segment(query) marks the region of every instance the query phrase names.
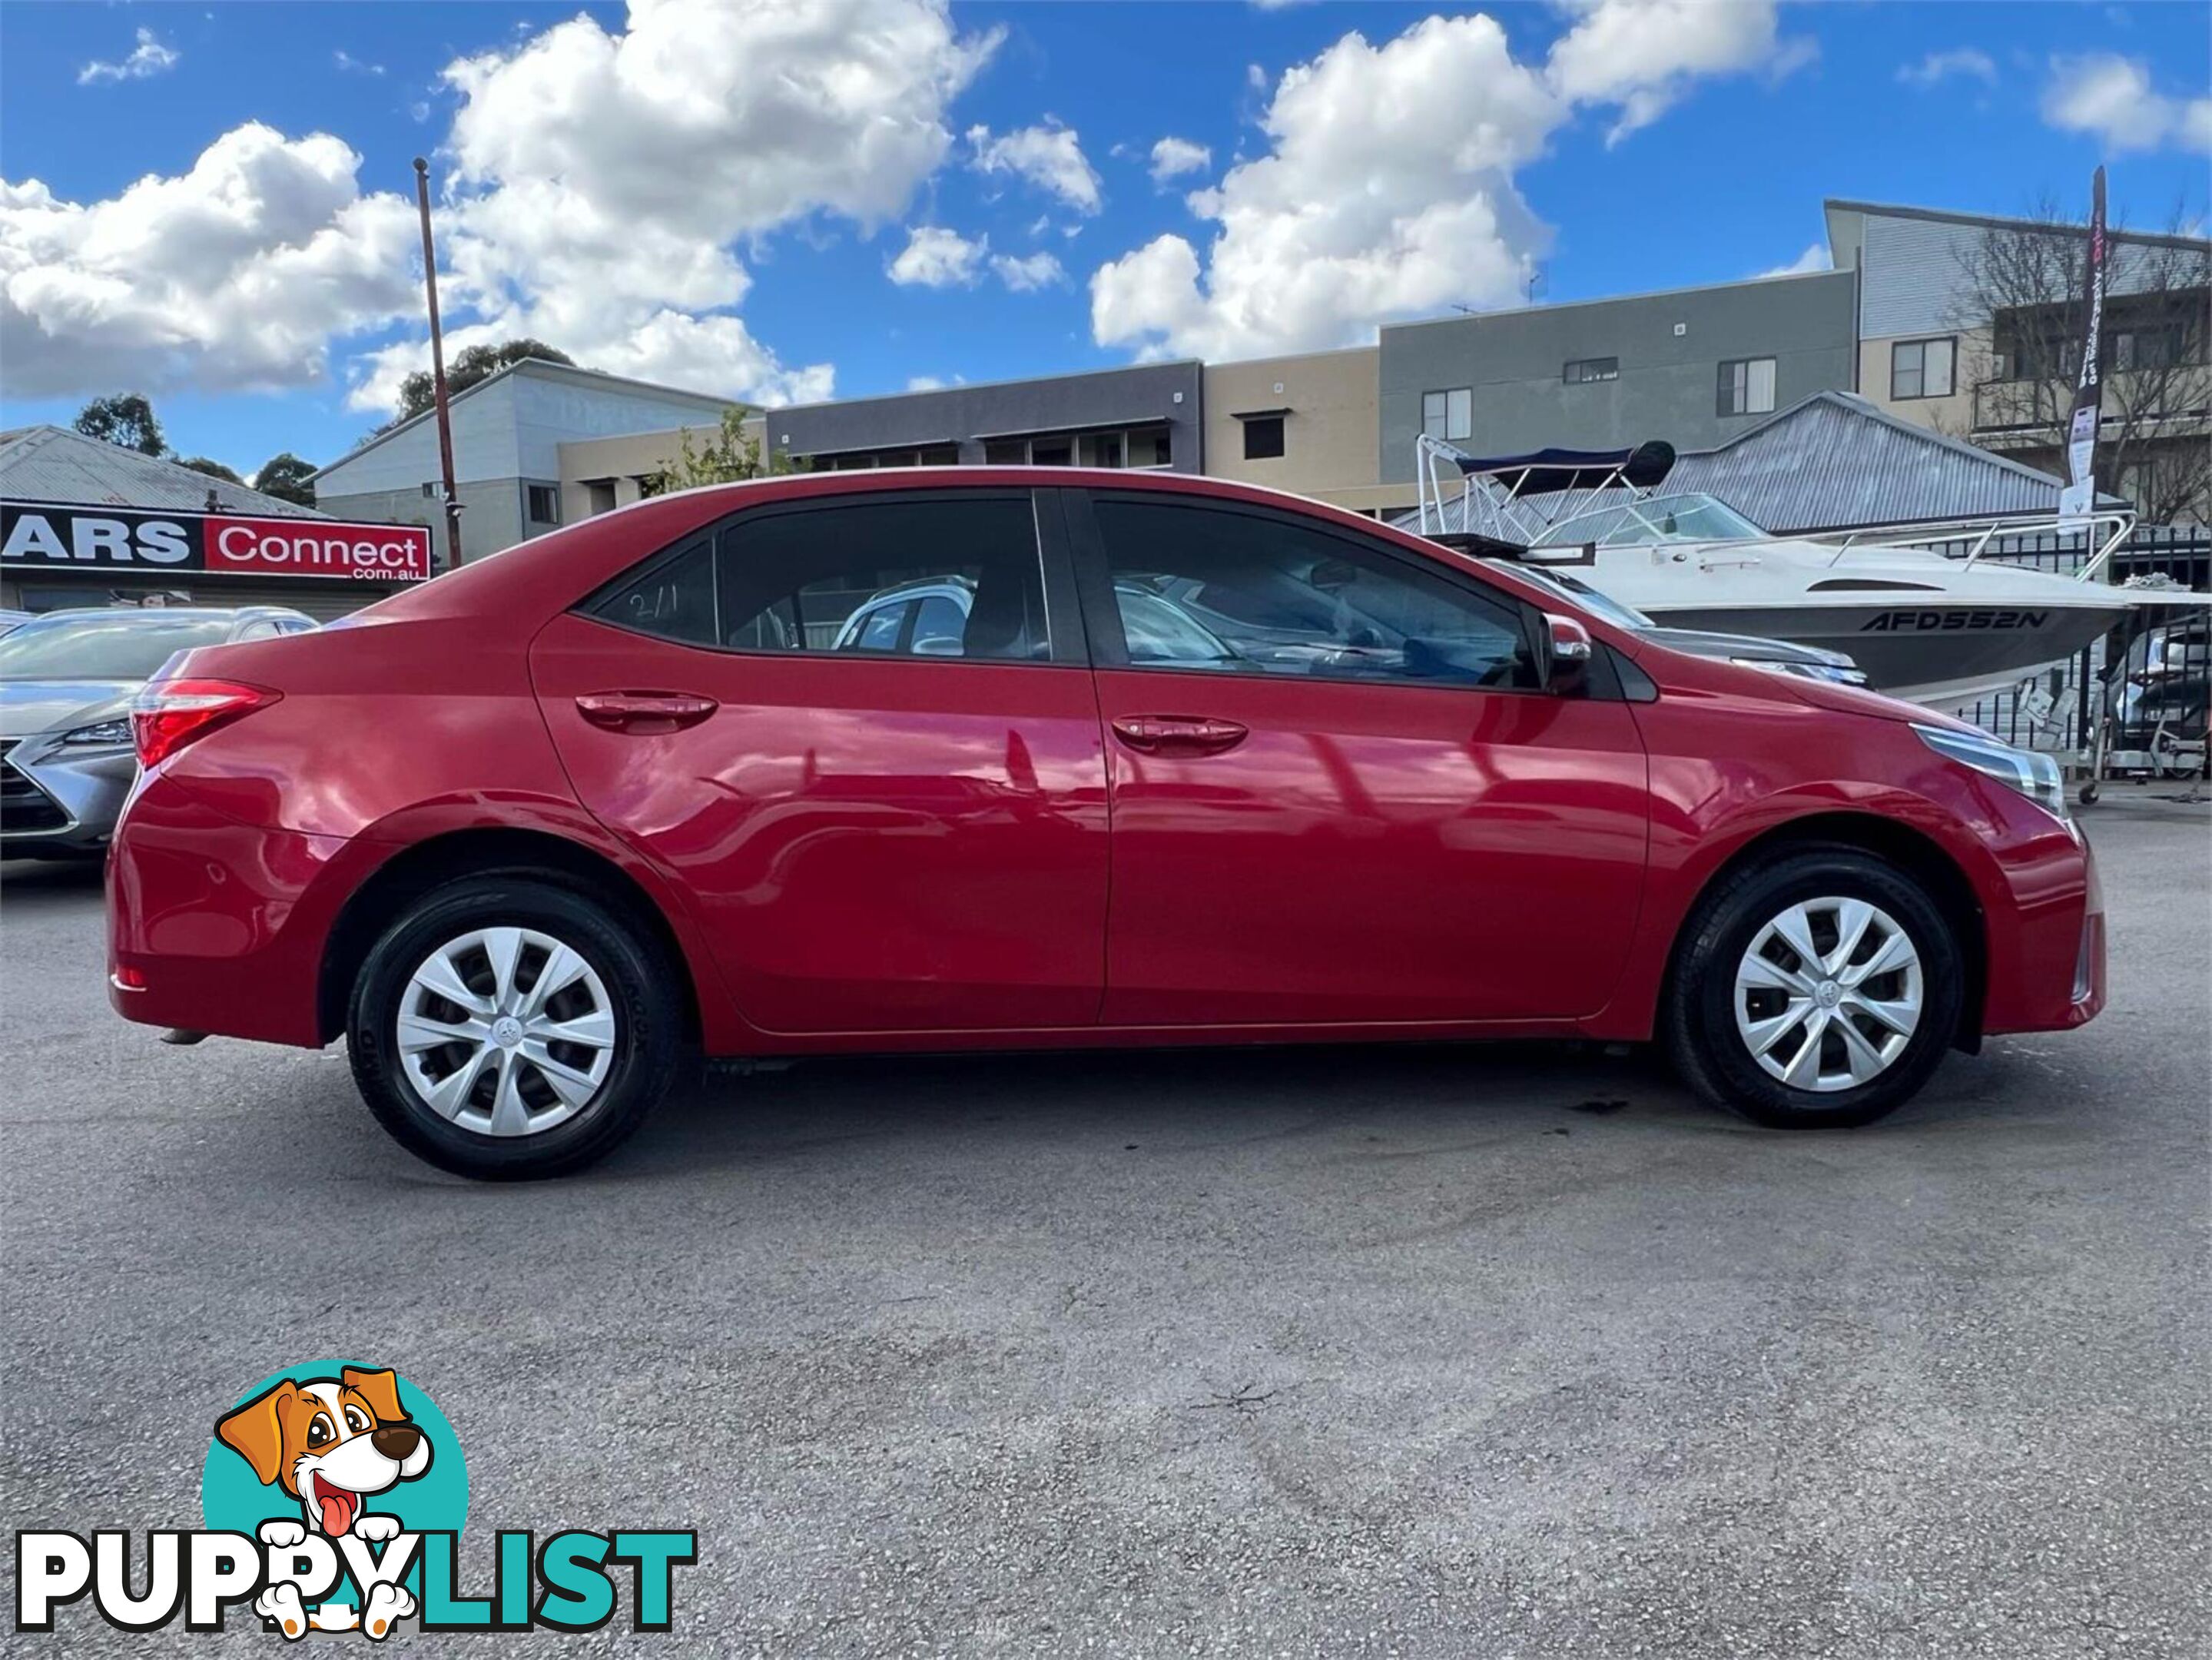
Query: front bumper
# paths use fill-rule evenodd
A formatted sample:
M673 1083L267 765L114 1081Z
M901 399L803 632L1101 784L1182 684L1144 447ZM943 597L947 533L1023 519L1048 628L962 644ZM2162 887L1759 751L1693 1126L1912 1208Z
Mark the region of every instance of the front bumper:
M106 851L138 767L134 751L127 748L88 748L63 745L57 732L0 741L0 858L62 858L97 856Z
M2069 1030L2086 1024L2101 1012L2107 997L2106 915L2100 879L2094 854L2084 839L2043 866L2030 866L2016 890L2016 905L2002 932L1992 927L1984 1031L1986 1035Z

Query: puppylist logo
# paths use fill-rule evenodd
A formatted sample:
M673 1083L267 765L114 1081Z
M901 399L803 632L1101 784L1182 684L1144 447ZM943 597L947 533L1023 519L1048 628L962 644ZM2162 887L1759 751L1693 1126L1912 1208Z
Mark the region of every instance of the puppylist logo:
M215 1420L202 1478L203 1529L150 1529L137 1549L130 1529L25 1530L16 1534L17 1631L55 1632L57 1610L82 1601L117 1629L148 1633L181 1620L189 1632L222 1632L227 1616L251 1618L293 1642L313 1633L355 1632L379 1642L410 1618L425 1632L588 1632L608 1625L628 1589L633 1629L657 1633L671 1629L674 1570L696 1560L696 1533L663 1529L555 1531L539 1546L532 1531L500 1531L488 1593L464 1594L459 1540L469 1500L467 1473L453 1428L427 1395L392 1371L335 1359L294 1367L261 1381Z

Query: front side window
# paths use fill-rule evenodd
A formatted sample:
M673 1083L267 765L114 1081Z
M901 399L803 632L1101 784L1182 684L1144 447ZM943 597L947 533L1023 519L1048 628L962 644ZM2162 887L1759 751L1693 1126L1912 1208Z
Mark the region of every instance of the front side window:
M1951 396L1954 390L1955 343L1951 337L1897 342L1893 344L1891 398L1895 401Z
M1440 683L1494 688L1525 688L1535 684L1516 608L1356 541L1285 520L1170 503L1102 499L1095 506L1130 660L1136 666L1384 683Z
M1717 413L1723 417L1770 412L1775 408L1776 360L1771 357L1723 362L1718 366Z
M898 650L902 654L1018 661L1043 660L1050 654L1032 509L1026 496L843 503L748 517L719 537L715 576L723 644L742 649L832 652ZM887 644L880 616L896 612Z

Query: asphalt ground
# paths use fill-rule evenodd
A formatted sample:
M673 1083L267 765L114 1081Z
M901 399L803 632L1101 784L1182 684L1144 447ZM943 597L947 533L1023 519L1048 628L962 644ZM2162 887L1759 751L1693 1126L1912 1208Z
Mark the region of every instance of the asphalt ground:
M447 1639L402 1631L393 1645L420 1653L613 1650L767 1654L2171 1657L2212 1652L2212 1357L2206 1289L2212 1178L2212 812L2117 786L2088 818L2112 906L2112 1004L2091 1027L1951 1059L1920 1100L1874 1129L1817 1135L1765 1133L1698 1104L1644 1060L1556 1047L823 1061L693 1090L602 1168L553 1185L475 1187L414 1162L357 1105L343 1058L222 1042L170 1049L106 1008L97 874L14 865L0 874L1 1525L191 1528L213 1415L266 1372L339 1353L389 1364L431 1393L460 1435L473 1491L464 1580L488 1581L493 1528L696 1526L701 1557L676 1578L676 1635ZM235 1613L226 1637L115 1633L81 1605L11 1652L273 1648Z

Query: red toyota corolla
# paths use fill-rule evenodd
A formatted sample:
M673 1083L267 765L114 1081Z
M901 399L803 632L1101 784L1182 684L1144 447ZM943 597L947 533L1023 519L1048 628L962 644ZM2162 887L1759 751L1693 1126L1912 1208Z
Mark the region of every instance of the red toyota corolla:
M1662 1041L1697 1089L1767 1125L1863 1124L1907 1099L1954 1046L2087 1022L2104 1000L2103 912L2094 871L2048 762L1884 697L1664 651L1491 565L1311 502L1205 479L1079 471L976 469L811 475L682 493L597 518L441 578L319 633L190 652L145 691L136 721L143 769L111 854L112 1000L133 1021L308 1047L346 1037L359 1089L389 1131L426 1160L477 1177L537 1177L580 1167L631 1133L691 1056L1503 1036Z

